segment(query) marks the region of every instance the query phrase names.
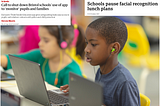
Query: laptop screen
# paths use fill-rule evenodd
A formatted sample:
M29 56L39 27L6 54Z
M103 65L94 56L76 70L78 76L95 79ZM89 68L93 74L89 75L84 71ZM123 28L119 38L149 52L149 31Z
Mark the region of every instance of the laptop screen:
M103 103L103 89L101 85L89 80L75 74L70 72L69 75L70 73L69 85L70 83L69 92L69 100L70 106L101 106Z
M19 97L8 92L2 89L1 90L1 106L20 106L20 101L21 101L20 97Z

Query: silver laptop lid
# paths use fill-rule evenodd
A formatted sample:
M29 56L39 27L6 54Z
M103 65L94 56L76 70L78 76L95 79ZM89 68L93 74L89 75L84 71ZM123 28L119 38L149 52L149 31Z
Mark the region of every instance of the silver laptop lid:
M15 77L20 94L27 98L44 105L46 106L50 106L50 101L49 101L47 92L46 88L42 75L40 67L41 66L37 63L20 58L16 57L12 55L9 55L9 58L11 62L12 67Z
M69 74L70 76L69 82L70 86L69 89L70 87L69 94L69 100L70 106L101 106L103 103L103 90L102 86L97 83L94 82L84 78L75 74L70 72Z

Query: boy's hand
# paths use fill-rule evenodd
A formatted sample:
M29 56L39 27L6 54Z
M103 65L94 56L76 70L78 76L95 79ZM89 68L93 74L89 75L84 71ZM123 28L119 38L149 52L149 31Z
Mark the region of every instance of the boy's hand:
M64 92L65 93L69 92L69 85L63 85L65 86L60 86L60 90Z

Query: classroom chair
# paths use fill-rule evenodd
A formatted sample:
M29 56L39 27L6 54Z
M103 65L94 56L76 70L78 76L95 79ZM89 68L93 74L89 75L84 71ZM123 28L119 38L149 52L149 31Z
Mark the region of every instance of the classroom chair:
M146 96L144 94L140 93L140 98L141 106L150 106L150 99Z
M150 72L157 71L159 70L159 55L158 51L152 52L150 52L150 47L148 39L141 25L137 24L130 24L126 23L127 28L128 32L128 39L125 46L124 47L123 51L122 51L125 57L126 55L127 59L126 59L128 64L135 67L142 67L142 72L140 76L140 80L139 85L140 92L144 94L145 93L145 89L146 81L147 77Z

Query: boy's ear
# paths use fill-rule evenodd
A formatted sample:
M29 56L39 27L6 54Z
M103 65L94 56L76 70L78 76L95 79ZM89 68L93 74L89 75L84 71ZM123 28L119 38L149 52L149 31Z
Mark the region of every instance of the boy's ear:
M120 48L120 44L118 42L114 42L113 44L112 42L111 50L111 54L115 54L119 53Z

